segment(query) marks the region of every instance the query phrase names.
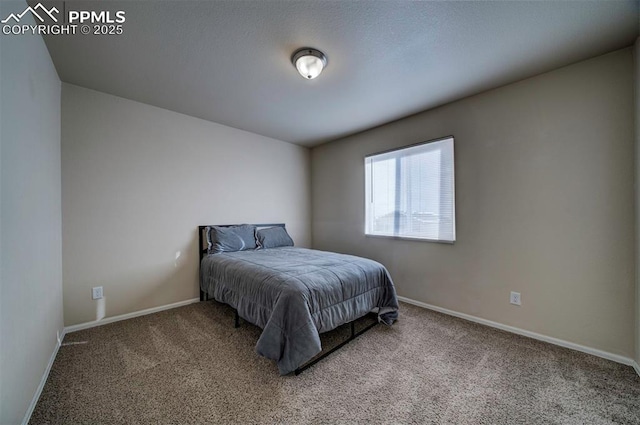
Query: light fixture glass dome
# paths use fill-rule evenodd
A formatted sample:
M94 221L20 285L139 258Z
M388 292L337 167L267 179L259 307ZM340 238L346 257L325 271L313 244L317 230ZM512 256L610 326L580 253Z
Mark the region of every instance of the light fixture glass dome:
M306 79L313 79L317 77L327 65L327 60L325 55L317 49L308 48L304 48L295 52L292 57L292 62L300 74Z

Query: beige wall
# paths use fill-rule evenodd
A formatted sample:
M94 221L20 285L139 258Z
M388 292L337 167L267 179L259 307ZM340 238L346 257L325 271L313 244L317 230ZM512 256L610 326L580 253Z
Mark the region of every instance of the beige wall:
M635 93L635 147L636 151L635 162L635 178L636 236L636 314L635 320L636 328L635 342L636 340L635 357L636 362L640 364L640 37L635 41L634 52L634 71Z
M60 112L60 81L41 37L30 35L14 36L0 35L0 311L0 424L17 424L23 421L49 361L57 345L56 333L62 333L63 321L61 236ZM23 11L27 5L24 1L4 2L0 3L0 17ZM29 13L24 23L34 25L33 19Z
M204 224L260 223L284 222L298 246L310 246L310 162L308 149L236 129L72 85L62 84L62 167L64 312L66 326L199 297L197 226ZM104 301L92 301L91 290L95 286L104 286Z
M633 61L631 49L624 49L459 101L312 149L313 248L356 254L376 259L388 267L401 296L628 357L634 356L634 172ZM364 155L448 135L455 135L457 241L454 245L364 237ZM509 305L509 291L522 292L522 307Z

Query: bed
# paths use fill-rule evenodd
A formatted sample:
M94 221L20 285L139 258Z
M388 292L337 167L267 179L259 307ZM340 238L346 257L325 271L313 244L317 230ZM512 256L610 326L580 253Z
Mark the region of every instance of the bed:
M256 346L257 353L276 362L281 375L300 371L300 367L322 351L319 334L350 322L354 338L353 321L372 312L376 314L378 322L390 325L398 318L398 303L394 286L386 268L373 260L347 255L295 247L286 242L287 235L284 224L268 225L245 225L256 234L256 243L252 246L248 236L246 241L234 247L243 246L238 250L224 250L213 253L211 247L219 232L226 232L240 226L200 226L200 280L201 300L211 298L235 308L238 316L263 329ZM257 239L264 228L264 234L278 233L285 242Z

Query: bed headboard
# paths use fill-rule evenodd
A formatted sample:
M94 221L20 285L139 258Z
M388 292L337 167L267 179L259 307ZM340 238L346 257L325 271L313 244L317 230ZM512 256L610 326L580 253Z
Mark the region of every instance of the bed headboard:
M221 227L228 227L239 226L236 224L230 224L226 225L202 225L198 227L199 245L199 258L201 263L203 258L207 253L208 249L207 242L207 229L214 226ZM250 224L258 228L279 227L285 227L285 223L277 223L273 224Z

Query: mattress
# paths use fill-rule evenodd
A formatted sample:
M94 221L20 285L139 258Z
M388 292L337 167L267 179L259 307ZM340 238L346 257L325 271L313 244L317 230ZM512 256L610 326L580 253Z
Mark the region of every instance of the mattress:
M280 375L288 374L312 358L322 350L319 335L374 311L380 322L390 325L398 318L398 303L394 286L389 273L383 265L372 260L354 256L294 247L282 247L206 255L201 261L200 288L210 297L234 307L242 318L258 326L263 330L256 346L257 353L277 362Z

